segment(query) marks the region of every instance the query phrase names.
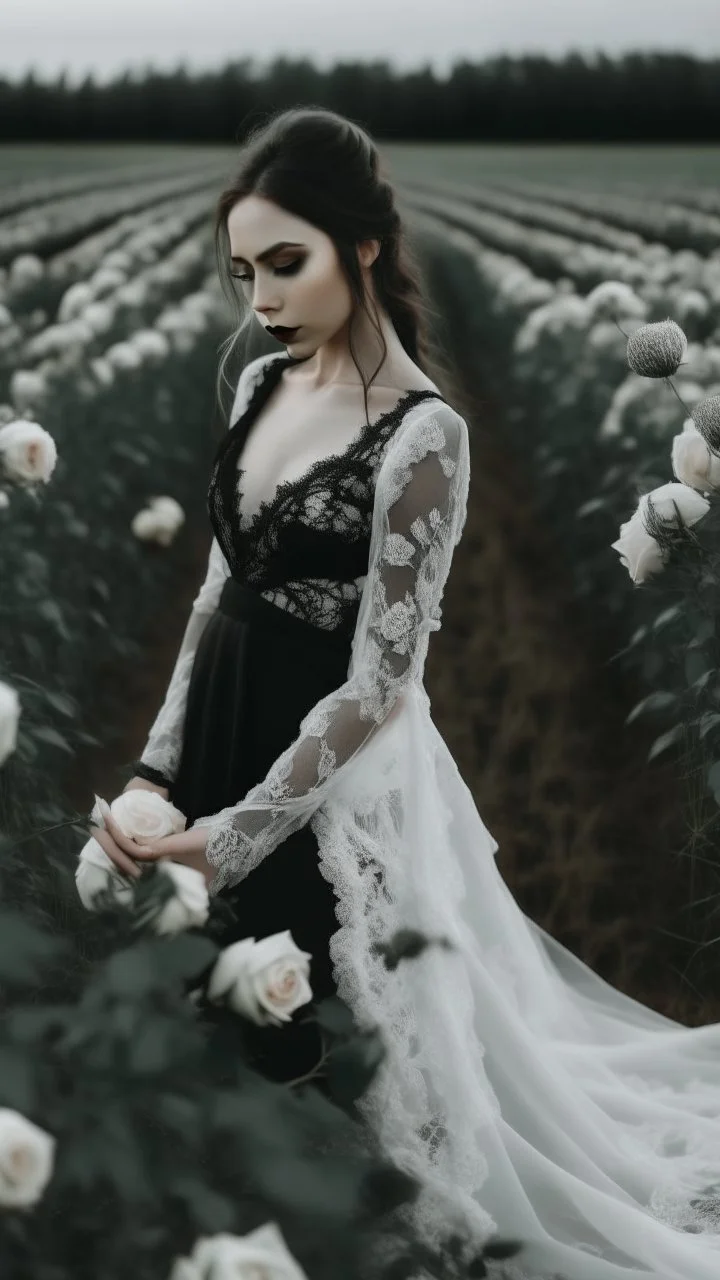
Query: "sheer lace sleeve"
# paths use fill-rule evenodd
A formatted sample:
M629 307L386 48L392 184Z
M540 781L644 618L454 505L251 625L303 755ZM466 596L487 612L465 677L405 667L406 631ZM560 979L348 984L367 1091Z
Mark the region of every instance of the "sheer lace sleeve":
M193 604L163 703L151 728L147 742L140 758L134 765L134 774L169 788L177 773L182 745L185 708L191 672L198 643L210 617L215 611L229 569L217 541L213 538L210 550L206 578Z
M181 753L186 702L193 662L199 641L210 617L216 609L224 583L231 572L217 540L213 537L210 550L206 577L193 604L163 703L151 728L146 745L139 760L133 762L133 774L169 788L176 777ZM230 416L229 427L233 425L246 406L260 372L268 357L261 356L246 365L241 374Z
M323 801L339 772L357 755L385 721L402 691L415 681L421 684L430 631L440 627L440 604L452 558L465 519L469 469L467 425L448 405L412 409L390 445L377 475L369 563L358 614L347 681L318 702L300 724L298 737L274 763L264 780L254 786L238 804L195 820L195 827L209 827L206 851L207 860L216 870L211 892L240 882L287 836L304 824Z

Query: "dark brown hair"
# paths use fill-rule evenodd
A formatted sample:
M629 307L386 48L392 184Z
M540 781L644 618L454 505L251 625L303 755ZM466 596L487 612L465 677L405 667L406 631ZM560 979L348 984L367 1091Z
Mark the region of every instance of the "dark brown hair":
M367 132L350 120L330 110L315 105L278 111L251 130L243 146L240 171L218 200L214 228L217 263L221 286L236 319L236 329L222 345L216 392L222 413L221 387L233 385L225 376L226 363L252 324L253 314L239 293L230 274L230 251L227 219L236 201L251 194L260 195L325 232L333 241L354 301L350 330L350 352L363 383L366 419L368 414L367 391L378 370L367 384L352 349L352 318L362 307L383 340L383 360L387 349L379 326L369 309L356 249L358 241L380 239L380 252L371 267L377 298L387 313L407 354L434 381L448 372L442 359L431 346L427 316L436 313L423 297L420 271L395 204L394 190L383 172L377 147ZM247 343L242 362L248 360Z

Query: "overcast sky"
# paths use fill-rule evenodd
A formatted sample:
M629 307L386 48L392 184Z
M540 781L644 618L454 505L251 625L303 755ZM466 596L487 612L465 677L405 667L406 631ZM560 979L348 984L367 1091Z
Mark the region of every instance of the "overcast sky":
M262 62L276 55L309 56L323 69L338 59L383 57L403 70L429 64L443 77L456 58L480 59L492 53L604 51L610 54L630 49L673 49L709 56L720 53L720 0L686 0L676 5L657 0L355 0L236 0L0 0L0 75L14 80L33 66L43 80L65 68L73 84L90 69L102 82L123 69L151 66L169 70L184 62L190 70L213 68L238 57L251 56Z

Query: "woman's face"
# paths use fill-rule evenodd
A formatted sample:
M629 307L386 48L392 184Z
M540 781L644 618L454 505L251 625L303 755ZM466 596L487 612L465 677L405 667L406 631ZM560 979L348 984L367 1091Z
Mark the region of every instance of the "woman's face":
M325 344L347 346L345 333L352 309L352 297L332 240L312 224L287 212L271 201L253 194L240 199L233 207L227 221L230 244L231 270L235 278L241 280L244 293L263 326L299 327L299 333L287 344L290 354L304 357ZM358 248L361 265L374 256L371 246L377 242L368 241Z

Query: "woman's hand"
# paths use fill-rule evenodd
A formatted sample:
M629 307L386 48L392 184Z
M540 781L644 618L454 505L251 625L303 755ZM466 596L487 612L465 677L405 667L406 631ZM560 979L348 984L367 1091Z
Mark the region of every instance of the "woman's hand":
M137 878L141 873L140 863L170 859L202 871L209 886L215 874L215 869L206 861L205 850L209 833L207 828L195 828L140 843L124 834L114 818L107 803L102 800L101 807L105 828L91 827L91 834L122 871Z

